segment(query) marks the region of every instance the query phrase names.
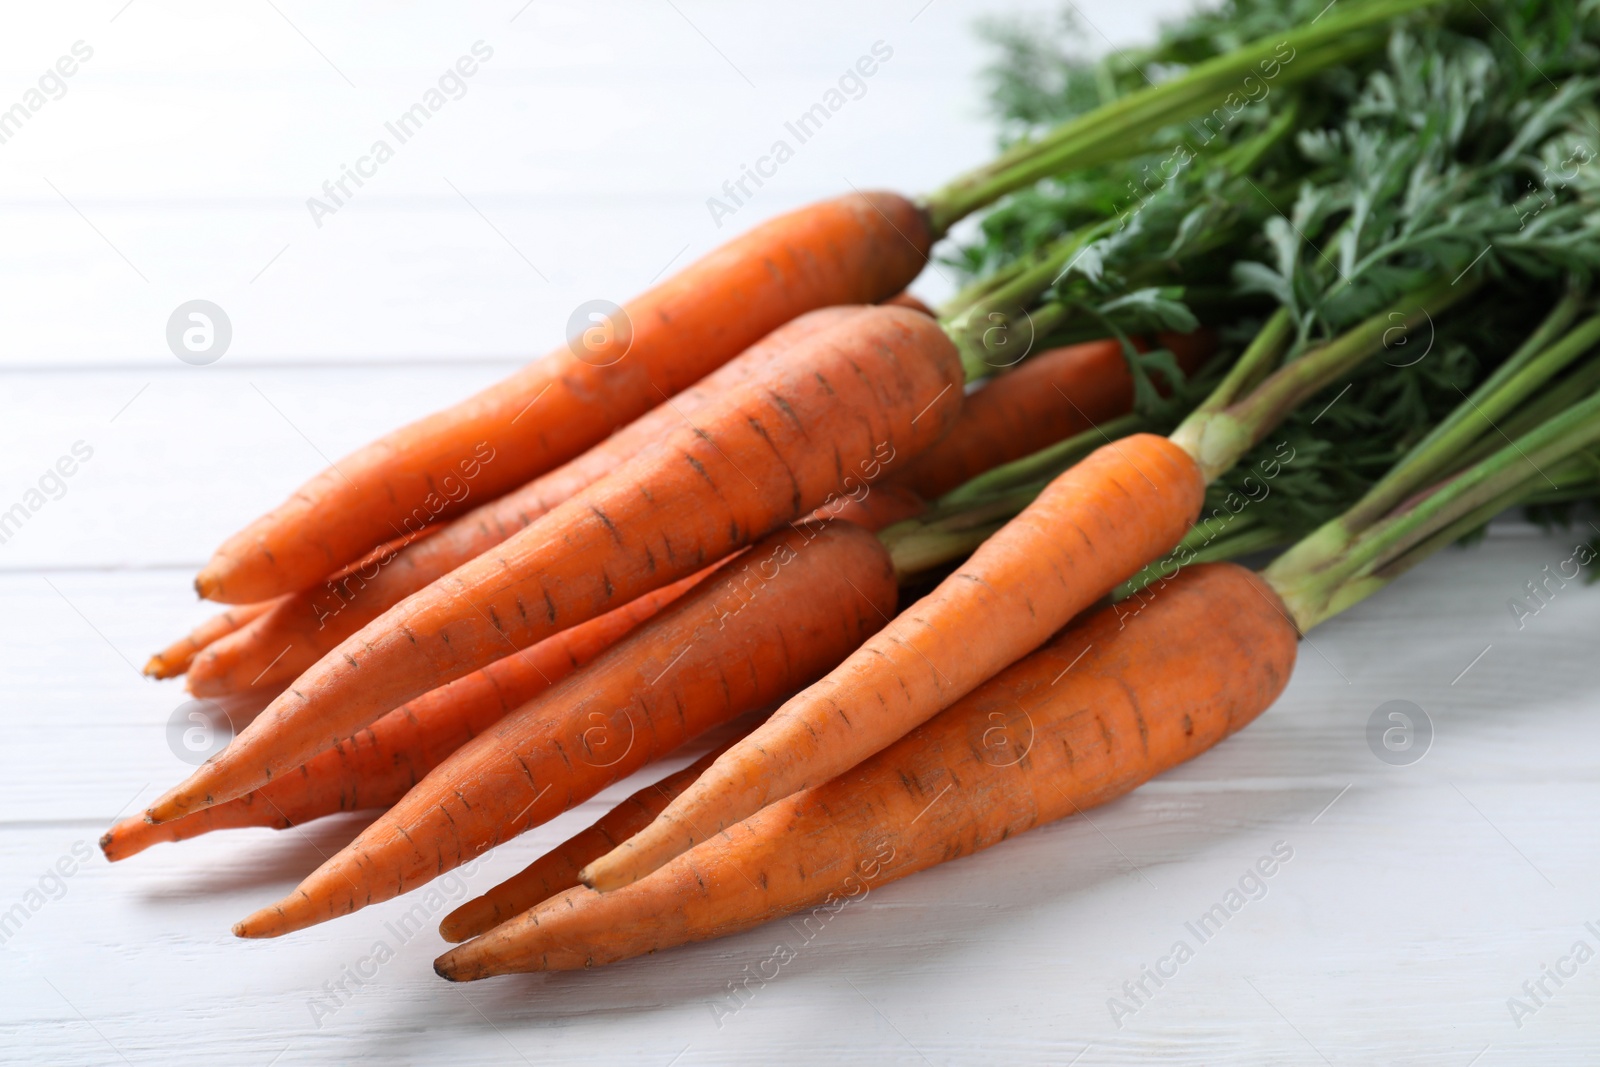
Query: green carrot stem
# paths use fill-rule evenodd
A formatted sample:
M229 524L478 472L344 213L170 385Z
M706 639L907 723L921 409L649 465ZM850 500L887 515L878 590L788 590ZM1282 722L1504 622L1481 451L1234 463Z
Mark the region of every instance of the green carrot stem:
M1196 409L1170 437L1194 456L1208 482L1232 466L1301 403L1330 384L1358 368L1367 359L1385 348L1387 338L1396 331L1416 329L1474 291L1482 283L1477 277L1450 282L1439 280L1397 300L1389 309L1373 315L1335 339L1310 350L1282 366L1241 397L1222 409Z
M1011 491L1041 481L1047 481L1105 443L1139 432L1147 426L1147 419L1135 413L1112 419L1025 457L991 469L952 490L938 500L941 506L960 507L999 493Z
M1444 472L1463 450L1484 435L1494 433L1495 424L1600 340L1600 315L1589 319L1556 342L1548 335L1561 329L1560 320L1570 319L1569 300L1562 300L1533 335L1461 405L1367 493L1363 499L1342 518L1343 525L1353 533L1362 530Z
M998 494L980 502L959 508L941 505L933 513L892 525L879 533L879 539L889 551L897 575L901 580L968 555L1037 497L1047 483L1042 481Z
M1555 486L1543 468L1555 465L1572 453L1600 441L1600 393L1581 402L1448 481L1427 496L1366 531L1351 548L1339 570L1376 569L1445 524L1489 502L1533 476Z
M1539 396L1518 408L1510 417L1499 422L1492 433L1485 433L1479 441L1463 452L1458 460L1445 473L1465 468L1485 458L1504 445L1506 438L1515 439L1530 431L1600 387L1600 358L1592 357L1555 385L1542 391Z
M1173 577L1182 567L1200 563L1225 561L1272 548L1287 540L1282 533L1274 527L1259 524L1254 527L1190 547L1182 545L1165 559L1149 565L1113 591L1112 601L1120 601L1141 591L1158 580Z
M1548 504L1568 503L1580 500L1600 498L1600 456L1593 450L1584 450L1570 457L1555 471L1547 471L1551 480L1556 483L1555 488L1535 483L1520 503L1530 506Z
M1281 307L1270 316L1223 380L1201 404L1195 408L1189 418L1225 409L1250 391L1277 366L1283 355L1293 333L1293 319L1288 309Z
M897 581L903 584L909 579L941 565L968 556L1006 524L1001 520L980 526L959 530L921 530L897 542L890 553Z
M955 221L1041 178L1064 170L1126 157L1127 144L1142 146L1145 135L1169 124L1212 111L1238 89L1244 77L1264 75L1268 66L1276 66L1278 88L1284 88L1380 46L1384 35L1363 33L1397 17L1434 4L1440 0L1376 0L1324 14L1308 25L1279 36L1258 40L1199 64L1170 81L1138 90L1061 125L1037 140L1019 144L987 164L961 176L922 199L935 237L944 235Z
M1055 240L1020 270L1011 271L999 282L988 286L965 302L962 308L946 320L945 330L960 350L969 381L992 374L998 369L1019 362L1021 357L1010 357L1009 348L1019 347L1018 336L1023 337L1022 346L1032 342L1065 314L1052 317L1047 309L1027 310L1030 303L1057 280L1061 273L1088 245L1116 229L1120 224L1118 219L1108 219ZM1003 359L998 363L991 358L998 353ZM1041 316L1049 325L1041 327Z
M1301 115L1299 99L1291 98L1260 133L1222 151L1214 162L1216 167L1230 174L1243 175L1253 172L1260 161L1269 151L1297 128Z
M1562 337L1579 309L1583 294L1570 290L1512 356L1417 444L1350 509L1294 545L1281 561L1284 568L1310 571L1339 558L1355 538L1408 498L1447 475L1468 468L1498 450L1508 440L1532 430L1591 392L1600 379L1579 374L1556 388L1545 389L1533 403L1523 404L1526 398L1600 339L1600 318L1592 319ZM1517 412L1513 422L1501 423L1512 410Z
M1353 589L1367 587L1355 580L1371 577L1425 543L1432 543L1438 534L1494 505L1503 506L1508 494L1550 480L1545 468L1555 468L1571 455L1600 442L1600 394L1594 394L1445 483L1421 499L1365 531L1330 564L1309 572L1301 558L1279 557L1262 574L1277 589L1303 631L1328 617Z
M1435 551L1457 541L1485 525L1496 516L1513 507L1529 503L1539 495L1538 487L1545 480L1536 473L1531 473L1524 481L1443 528L1373 571L1372 577L1387 582L1404 573ZM1563 462L1559 471L1546 472L1557 485L1567 484L1555 492L1592 491L1600 487L1595 480L1595 458L1585 453L1570 459L1585 459L1582 463Z
M1503 494L1463 516L1394 558L1371 573L1358 575L1339 586L1330 597L1327 615L1337 614L1387 585L1434 553L1486 524L1498 514L1516 505L1534 503L1542 494L1535 491L1542 479L1537 473L1530 473L1529 477ZM1557 492L1591 495L1600 490L1600 480L1595 479L1600 470L1600 460L1584 451L1562 463L1561 472L1548 472L1554 481L1561 483L1564 477L1577 476L1574 483Z

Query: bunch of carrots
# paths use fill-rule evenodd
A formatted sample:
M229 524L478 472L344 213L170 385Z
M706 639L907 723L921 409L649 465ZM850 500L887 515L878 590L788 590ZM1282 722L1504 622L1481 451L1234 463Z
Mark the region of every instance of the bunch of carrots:
M1589 285L1600 260L1592 177L1577 164L1600 94L1597 17L1551 1L1348 0L1340 6L1237 0L1091 72L1068 62L1058 98L1001 86L1026 134L992 162L921 198L855 192L760 225L628 304L617 330L560 348L507 380L350 455L221 546L194 584L229 609L152 658L147 671L254 717L223 751L101 840L108 859L231 826L292 827L337 811L378 810L377 819L287 896L238 922L240 937L276 937L415 890L730 722L740 731L724 747L633 795L595 825L444 919L438 973L451 979L595 965L732 932L970 853L1112 798L1221 741L1266 709L1288 681L1299 636L1512 505L1584 500L1600 488L1600 311ZM973 281L936 313L904 293L955 221L987 208L978 238L956 256ZM468 476L491 500L464 511L450 487ZM1259 573L1225 560L1280 551Z

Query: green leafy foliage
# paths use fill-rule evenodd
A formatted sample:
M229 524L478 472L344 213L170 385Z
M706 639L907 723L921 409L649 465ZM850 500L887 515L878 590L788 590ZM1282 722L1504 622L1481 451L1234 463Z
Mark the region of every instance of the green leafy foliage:
M1532 285L1516 300L1480 302L1441 323L1431 335L1411 337L1405 348L1384 353L1343 383L1328 387L1291 413L1282 425L1208 489L1207 509L1230 509L1246 498L1253 521L1272 527L1287 544L1340 514L1386 472L1530 332L1557 294ZM1265 478L1263 471L1278 471L1275 477Z
M1426 350L1391 351L1306 403L1212 489L1208 508L1246 500L1252 523L1269 525L1290 541L1343 511L1528 335L1569 277L1591 278L1600 262L1600 0L1477 0L1398 20L1381 52L1245 108L1219 138L1172 173L1173 146L1192 142L1193 131L1179 126L1150 138L1146 152L1130 161L1068 174L1011 197L981 219L978 234L949 259L971 277L991 276L1095 226L1115 228L1083 246L1039 301L1064 312L1059 340L1093 331L1120 336L1175 326L1187 314L1218 328L1232 351L1247 343L1265 305L1289 308L1296 328L1292 359L1425 286L1471 272L1488 278L1476 296L1407 341ZM1044 24L988 23L984 30L1001 54L986 75L1004 141L1020 139L1193 64L1318 17L1327 0L1234 0L1165 28L1154 46L1088 59L1088 45L1071 17ZM1158 355L1141 356L1125 343L1145 415L1170 415L1150 381L1169 370ZM1193 298L1202 285L1211 294L1202 317Z

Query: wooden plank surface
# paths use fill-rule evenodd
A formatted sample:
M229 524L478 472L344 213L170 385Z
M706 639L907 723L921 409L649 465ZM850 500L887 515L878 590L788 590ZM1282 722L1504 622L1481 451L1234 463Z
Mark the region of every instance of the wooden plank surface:
M243 830L155 850L112 868L89 851L105 826L185 773L165 734L181 691L137 676L148 652L206 615L187 582L212 545L323 464L387 428L476 390L560 339L569 309L593 295L619 298L755 220L850 183L918 190L983 157L992 140L977 104L976 0L758 5L696 2L405 7L110 2L18 13L0 44L0 103L13 99L79 38L96 48L68 89L0 150L0 510L21 499L79 441L93 453L0 548L0 684L8 733L0 762L0 1061L24 1063L642 1063L1256 1063L1579 1064L1600 1060L1600 962L1586 961L1537 1003L1522 989L1583 942L1600 952L1599 591L1569 584L1522 627L1507 605L1581 537L1506 524L1475 550L1451 550L1310 638L1285 697L1245 733L1117 803L878 890L809 939L787 924L590 973L447 986L431 974L436 935L396 936L400 916L419 904L432 920L590 821L644 780L625 782L425 893L269 944L236 942L227 925L286 890L361 826L357 817L283 833ZM383 123L480 38L497 49L459 101L319 231L303 203ZM720 231L703 201L878 39L897 50L862 97ZM180 364L164 347L167 314L193 296L217 300L236 323L235 348L209 368ZM1389 767L1367 747L1368 717L1394 698L1425 709L1436 735L1420 763ZM1173 2L1080 4L1094 47L1137 38ZM1188 928L1275 847L1289 859L1203 944ZM738 1001L729 992L781 942L797 952L775 979ZM1161 986L1144 976L1183 940L1194 953ZM360 972L380 941L395 958L356 982ZM935 270L918 287L935 296L948 284ZM645 776L682 766L707 740Z

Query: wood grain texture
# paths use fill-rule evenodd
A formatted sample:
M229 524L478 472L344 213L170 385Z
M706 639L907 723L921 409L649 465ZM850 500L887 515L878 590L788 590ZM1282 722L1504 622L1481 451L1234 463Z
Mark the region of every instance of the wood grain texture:
M984 56L970 33L977 0L736 7L707 2L578 4L476 4L429 14L288 4L211 8L121 1L17 12L0 41L6 104L77 38L98 50L68 90L1 149L0 508L8 507L80 438L96 453L0 552L0 924L19 902L27 913L0 931L0 1062L80 1064L275 1063L672 1064L1138 1064L1585 1064L1600 1058L1600 961L1589 961L1518 1029L1506 1003L1599 921L1600 590L1568 586L1520 631L1505 601L1570 552L1570 538L1508 525L1475 550L1448 552L1312 636L1284 699L1235 739L1116 803L887 887L846 908L810 940L786 925L585 974L514 978L454 989L432 976L436 920L703 749L683 752L494 853L432 903L421 893L271 944L235 941L227 925L286 891L363 825L349 816L298 832L238 831L156 849L117 866L75 859L111 821L186 773L165 739L181 690L138 677L142 657L209 614L187 589L193 569L221 538L324 464L384 429L473 392L559 337L579 300L638 292L681 249L685 258L720 239L703 202L879 37L897 50L872 86L726 227L741 227L849 183L925 189L989 150L972 76ZM478 37L498 48L483 77L348 210L312 229L303 199ZM1295 854L1119 1029L1107 1007L1280 840ZM234 315L236 349L208 369L182 366L165 351L161 330L173 306L202 295ZM1390 698L1417 702L1437 727L1432 751L1413 767L1384 766L1366 747L1367 717ZM1096 2L1078 8L1119 44L1181 4ZM782 941L797 955L738 1009L728 993ZM442 180L448 176L550 280L549 288ZM151 279L144 283L44 182L48 179ZM382 942L394 956L358 983L344 976ZM420 903L429 922L404 942L389 928ZM352 91L283 16L350 75ZM44 878L64 856L72 876Z

